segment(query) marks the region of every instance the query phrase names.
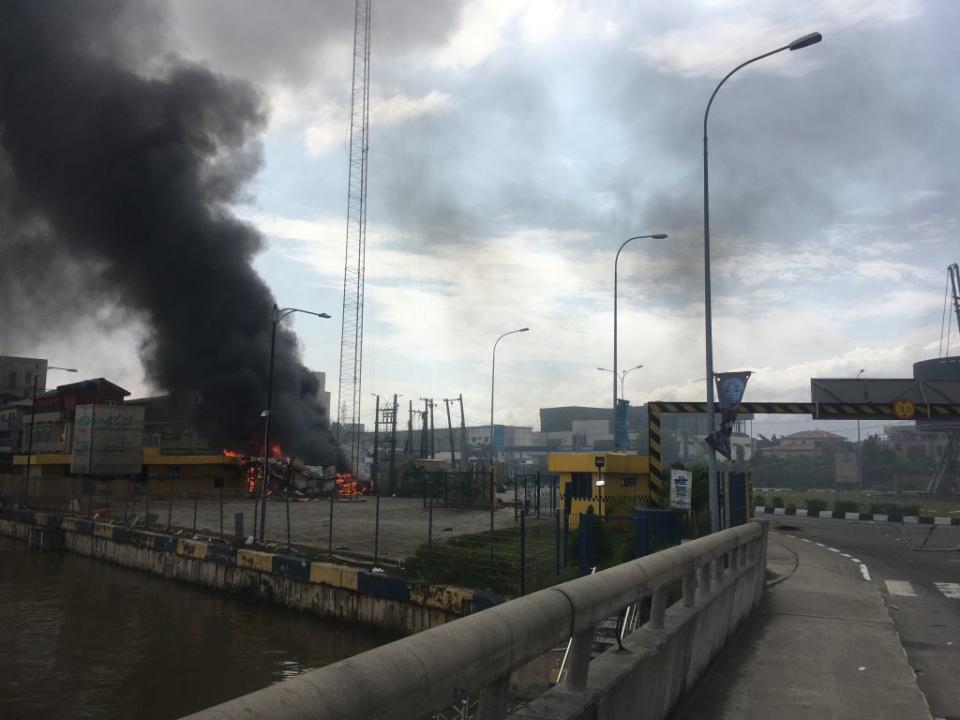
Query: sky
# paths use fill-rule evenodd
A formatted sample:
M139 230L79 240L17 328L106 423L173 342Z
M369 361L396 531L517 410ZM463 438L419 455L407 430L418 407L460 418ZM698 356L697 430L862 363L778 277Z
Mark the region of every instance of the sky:
M709 117L715 370L754 370L744 399L809 401L811 377L910 377L912 362L940 355L946 266L960 259L956 128L960 123L960 95L954 90L960 55L952 30L960 20L960 6L947 0L813 0L797 3L732 0L679 0L673 3L557 0L373 0L363 419L373 418L373 392L410 399L463 397L468 424L489 422L491 350L499 334L529 325L531 332L506 337L497 350L496 422L539 426L539 407L610 404L612 354L614 253L632 235L669 233L669 240L635 240L622 253L619 266L619 366L644 365L626 380L626 397L634 403L704 398L702 127L704 107L716 83L738 63L818 30L823 43L763 60L741 71L720 90ZM345 230L353 13L350 0L290 0L281 6L250 0L175 0L158 8L165 52L255 85L269 114L262 135L262 164L233 210L266 238L254 265L281 305L330 313L332 320L292 316L306 366L325 372L336 403ZM85 376L107 376L138 395L156 392L139 361L138 343L148 332L141 319L104 311L82 318L71 336L40 336L5 351L78 367ZM810 428L809 420L766 419L766 432ZM960 347L955 321L950 348Z

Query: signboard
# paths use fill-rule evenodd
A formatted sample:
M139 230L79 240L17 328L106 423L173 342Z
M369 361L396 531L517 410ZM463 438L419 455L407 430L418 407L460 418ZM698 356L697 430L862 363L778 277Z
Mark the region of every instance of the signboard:
M144 407L115 405L83 405L76 408L74 424L71 472L86 475L138 474L142 468L142 454L144 415Z
M595 456L595 465L599 470L605 466L605 456Z
M692 481L691 472L687 470L672 469L671 471L670 490L670 506L674 508L688 510L691 508L692 487Z
M894 404L894 412L897 418L903 420L908 420L913 418L916 412L916 407L914 402L909 399L898 399Z

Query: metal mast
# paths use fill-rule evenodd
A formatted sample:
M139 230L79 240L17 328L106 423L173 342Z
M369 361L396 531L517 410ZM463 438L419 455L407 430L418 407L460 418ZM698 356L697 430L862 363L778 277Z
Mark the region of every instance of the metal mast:
M364 291L367 197L367 169L369 122L370 34L371 0L356 0L351 109L347 221L338 399L337 437L348 456L353 472L360 471L360 414L364 304Z

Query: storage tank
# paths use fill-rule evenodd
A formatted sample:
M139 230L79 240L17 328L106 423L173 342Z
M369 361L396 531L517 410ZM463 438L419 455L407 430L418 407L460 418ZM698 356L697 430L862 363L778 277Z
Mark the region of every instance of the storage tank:
M960 356L950 356L946 357L930 359L914 363L913 368L913 375L915 379L920 379L933 381L940 380L947 380L960 381Z

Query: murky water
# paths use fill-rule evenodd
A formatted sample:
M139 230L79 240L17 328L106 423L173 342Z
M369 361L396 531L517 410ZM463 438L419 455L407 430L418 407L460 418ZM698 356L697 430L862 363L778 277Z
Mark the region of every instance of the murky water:
M0 537L0 718L43 720L47 718L175 718L390 641L392 637L362 628L322 620L275 606L187 585L68 553L43 553L28 551L24 543Z

